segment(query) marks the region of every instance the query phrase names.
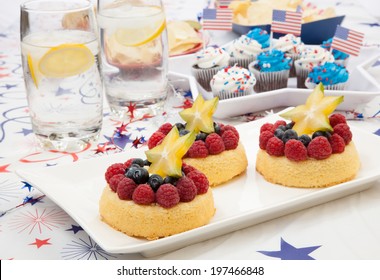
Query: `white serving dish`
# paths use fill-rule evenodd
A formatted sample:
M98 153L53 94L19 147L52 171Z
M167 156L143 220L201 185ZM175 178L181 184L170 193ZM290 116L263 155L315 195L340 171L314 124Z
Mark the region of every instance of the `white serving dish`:
M256 121L236 126L239 132L248 157L248 167L245 173L229 182L213 189L216 210L216 214L208 225L172 236L152 241L130 237L115 230L100 220L98 209L99 198L105 185L104 172L109 165L116 162L123 162L132 157L145 157L143 149L132 149L127 152L45 168L36 168L22 169L15 171L22 179L41 191L65 211L105 250L112 253L140 253L146 256L152 256L177 249L240 229L323 203L337 199L347 195L362 191L372 186L375 181L380 177L380 166L377 160L380 156L380 138L366 131L352 128L355 143L359 152L361 161L361 168L357 176L354 180L331 187L322 189L301 189L284 187L266 182L255 170L255 159L258 148L259 130L261 125L266 122L273 122L279 118L278 114Z

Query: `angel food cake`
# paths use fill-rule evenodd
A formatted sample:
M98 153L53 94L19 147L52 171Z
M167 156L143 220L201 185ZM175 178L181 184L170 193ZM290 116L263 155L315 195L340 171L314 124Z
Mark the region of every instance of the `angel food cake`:
M244 147L240 140L239 134L235 127L214 122L212 116L217 107L218 97L205 101L200 94L196 99L192 107L184 110L179 114L186 123L177 123L173 125L169 123L162 124L157 131L152 134L148 141L148 148L152 149L168 136L165 135L174 127L177 127L181 135L186 135L190 133L195 133L195 141L191 146L183 158L183 162L195 168L205 174L209 182L210 186L216 186L226 182L241 174L246 170L248 163Z
M182 163L182 158L194 141L195 133L190 133L184 136L180 136L177 128L173 127L161 144L146 152L147 159L135 158L130 159L124 163L115 163L109 166L105 174L107 185L104 189L99 202L99 211L102 220L112 227L130 236L141 237L151 240L176 234L202 226L208 223L214 215L215 211L213 195L206 176L195 168Z
M360 167L360 161L358 153L352 140L352 133L343 115L337 113L330 115L343 100L343 96L324 96L322 83L320 83L308 98L305 104L279 115L292 121L279 120L274 123L266 123L261 127L259 142L260 148L257 154L256 163L256 170L269 182L291 187L308 188L320 188L334 185L354 179Z

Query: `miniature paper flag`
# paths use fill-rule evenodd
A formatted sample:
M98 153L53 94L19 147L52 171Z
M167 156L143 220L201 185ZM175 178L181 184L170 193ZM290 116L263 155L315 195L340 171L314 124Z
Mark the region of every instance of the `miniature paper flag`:
M232 9L224 8L220 8L216 9L204 9L203 12L203 29L206 30L232 30L232 15L233 17Z
M301 12L297 12L280 10L273 10L272 23L271 28L271 32L286 34L290 33L298 37L301 33L302 15L302 13Z
M334 49L338 50L351 55L358 56L362 45L363 43L364 35L363 33L352 30L339 26L338 25L334 36L332 41L331 48Z

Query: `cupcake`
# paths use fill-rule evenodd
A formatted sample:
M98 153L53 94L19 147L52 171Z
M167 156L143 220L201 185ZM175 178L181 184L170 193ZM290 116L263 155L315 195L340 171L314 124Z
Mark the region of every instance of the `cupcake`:
M250 38L245 35L243 35L236 39L232 42L228 48L228 52L231 58L229 65L233 66L237 64L242 67L248 68L249 63L255 60L257 55L262 51L261 45L255 40Z
M300 54L304 47L304 45L300 37L296 37L296 36L292 34L288 34L286 35L281 37L275 42L274 47L276 49L284 52L287 56L291 57L293 62L290 71L289 77L294 77L296 76L295 72L294 61L300 58Z
M347 67L347 63L349 58L349 54L347 54L341 51L334 49L332 50L332 54L335 60L335 63L342 66ZM329 51L331 50L332 38L322 42L321 47Z
M297 82L297 88L306 88L305 81L309 73L315 66L322 65L327 62L334 62L334 58L332 54L326 50L318 46L312 47L305 47L301 53L299 59L294 62L296 72Z
M230 57L228 53L222 48L214 47L208 47L196 53L196 61L194 65L193 63L192 69L192 73L196 79L199 84L207 91L211 91L210 82L213 76L221 69L229 65L229 61Z
M284 54L286 53L279 50L273 49L274 50L263 52L257 56L257 60L253 62L249 65L249 70L256 76L257 82L254 88L255 92L261 92L273 90L287 87L289 73L292 63L292 59Z
M245 35L248 37L256 41L260 44L262 49L264 50L270 47L270 37L267 31L260 28L254 28Z
M248 95L253 93L253 87L256 83L256 79L248 69L235 65L233 66L229 66L217 72L212 79L210 83L214 97L219 97L219 99L226 99L238 97Z
M325 89L332 90L342 90L344 89L349 77L349 73L344 66L335 63L327 62L325 64L314 67L309 74L305 82L305 87L312 89L316 87L319 83L323 84Z

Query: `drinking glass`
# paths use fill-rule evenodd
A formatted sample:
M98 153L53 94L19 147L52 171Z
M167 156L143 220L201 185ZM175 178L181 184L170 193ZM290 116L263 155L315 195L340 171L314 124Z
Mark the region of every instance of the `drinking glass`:
M135 116L144 114L157 115L163 110L164 103L167 97L168 87L168 43L165 14L161 0L98 0L98 7L97 18L100 31L101 53L101 67L105 90L105 94L112 113L122 118L131 113Z
M56 1L40 0L32 0L21 5L21 12L20 23L22 63L28 103L32 124L33 131L44 148L62 151L78 151L97 140L102 126L103 108L103 90L98 61L99 49L95 14L93 4L86 0L60 0Z

